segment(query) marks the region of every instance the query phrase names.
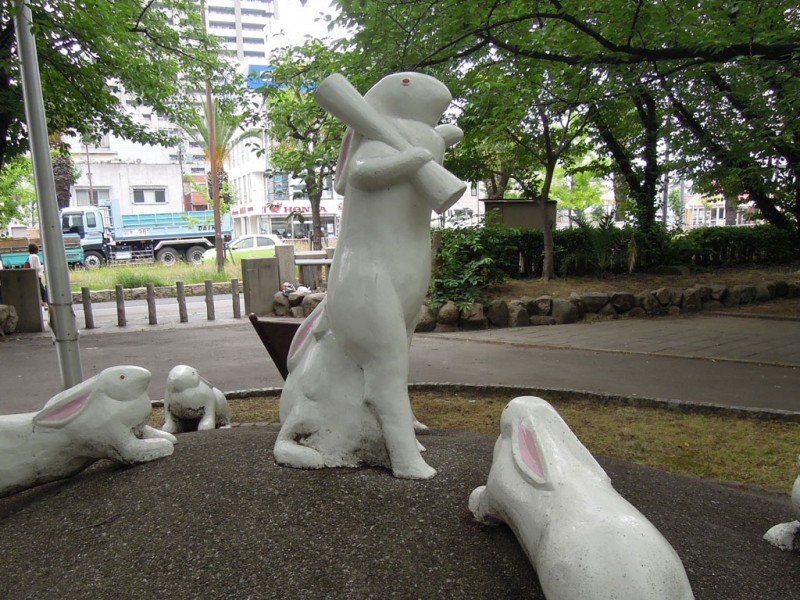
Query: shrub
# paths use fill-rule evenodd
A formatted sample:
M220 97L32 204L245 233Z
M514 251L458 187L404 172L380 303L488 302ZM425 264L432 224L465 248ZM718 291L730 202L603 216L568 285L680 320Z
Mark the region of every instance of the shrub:
M157 287L162 286L167 286L172 283L145 269L120 269L115 273L114 280L114 285L122 285L123 288L133 288L146 287L147 284L152 284Z
M448 300L454 301L461 309L480 299L488 287L502 281L507 277L519 275L519 230L497 225L487 225L482 227L472 227L441 230L442 243L436 257L436 265L429 290L430 304L436 308Z
M707 227L690 230L673 238L670 245L671 257L679 263L703 266L730 266L752 264L772 264L789 262L796 257L797 250L793 246L790 233L770 225L760 225L755 227Z

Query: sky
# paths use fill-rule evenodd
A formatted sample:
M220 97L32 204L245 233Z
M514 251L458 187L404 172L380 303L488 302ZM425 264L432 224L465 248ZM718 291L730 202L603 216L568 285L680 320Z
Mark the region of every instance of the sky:
M273 28L273 37L281 31L287 42L279 45L301 45L305 40L307 35L316 38L332 36L327 30L327 22L317 19L321 13L331 13L335 10L331 8L332 0L275 0L277 18ZM281 40L275 39L276 44Z

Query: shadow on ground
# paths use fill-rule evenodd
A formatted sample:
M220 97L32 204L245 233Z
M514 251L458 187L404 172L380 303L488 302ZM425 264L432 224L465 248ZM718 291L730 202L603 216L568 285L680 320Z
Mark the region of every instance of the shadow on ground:
M486 482L495 437L463 432L436 430L420 439L428 449L427 460L440 471L435 479L423 482L396 480L383 469L335 469L304 471L276 467L271 452L277 427L248 427L180 435L174 456L130 469L101 462L69 481L47 485L0 500L0 597L11 598L319 598L543 598L535 574L509 529L478 526L467 510L467 498L473 488ZM792 519L788 495L729 486L673 475L616 460L601 460L617 489L655 523L681 556L698 600L790 598L800 589L800 556L781 552L760 539L771 525Z

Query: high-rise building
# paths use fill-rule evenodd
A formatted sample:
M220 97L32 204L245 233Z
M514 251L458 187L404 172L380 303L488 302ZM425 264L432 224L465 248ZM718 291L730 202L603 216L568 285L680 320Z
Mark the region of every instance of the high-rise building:
M229 55L242 65L263 61L267 56L267 42L271 23L274 13L274 0L206 0L206 15L207 31L221 41Z

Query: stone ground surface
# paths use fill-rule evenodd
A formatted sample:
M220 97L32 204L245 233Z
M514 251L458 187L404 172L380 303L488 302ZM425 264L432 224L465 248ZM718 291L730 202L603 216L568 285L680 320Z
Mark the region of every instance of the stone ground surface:
M318 598L543 598L533 570L508 527L485 527L474 522L466 506L470 491L485 482L492 455L494 437L440 429L420 438L428 449L426 459L440 471L436 478L422 482L396 480L384 469L335 469L304 471L276 467L271 456L276 427L244 427L181 435L173 456L138 467L120 468L101 462L69 481L54 483L0 500L0 597L5 598ZM786 495L672 475L620 461L599 458L617 488L655 524L681 556L698 600L792 598L800 587L799 556L774 549L760 538L769 527L788 518Z
M474 523L466 507L470 491L487 480L494 437L463 432L439 430L421 438L439 475L426 483L396 480L384 469L301 471L276 467L271 452L277 428L271 426L182 434L172 457L126 469L102 461L76 477L0 499L0 598L413 598L542 598L534 571L508 528L487 528ZM414 337L411 378L416 381L527 385L544 388L580 390L798 412L800 393L800 321L706 316L660 320L623 320L603 323ZM778 551L761 539L770 526L793 519L787 491L765 491L688 478L600 457L616 488L658 527L682 558L697 599L773 600L795 597L800 586L800 555ZM248 323L219 323L215 326L136 327L125 333L105 328L81 337L85 375L114 364L138 364L154 371L151 396L158 399L169 368L179 362L191 364L224 390L281 385L280 378ZM1 414L38 409L58 385L50 337L45 334L8 338L0 344Z

